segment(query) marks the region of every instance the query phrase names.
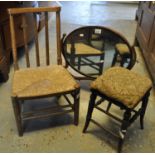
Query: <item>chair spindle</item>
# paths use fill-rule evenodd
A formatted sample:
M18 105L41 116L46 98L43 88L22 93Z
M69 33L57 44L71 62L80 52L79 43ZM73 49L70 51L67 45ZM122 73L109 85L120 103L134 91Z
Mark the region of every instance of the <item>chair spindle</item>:
M60 47L61 47L60 43L61 41L60 37L61 39L61 33L60 28L61 30L60 23L60 11L57 11L56 14L56 26L57 40L57 61L58 65L62 65L61 51Z
M24 43L25 51L26 63L27 67L30 67L29 52L28 51L27 38L27 27L25 15L23 13L22 18L22 23L21 28L23 29L23 33Z
M48 27L48 12L45 12L45 35L46 41L45 39L46 47L46 65L49 65L50 64L49 51L49 40Z
M12 47L13 54L14 64L14 69L17 70L19 69L19 67L17 59L17 55L16 42L15 31L14 26L14 22L13 15L10 15L10 27L11 33Z
M36 60L37 66L40 66L40 62L39 49L38 37L38 33L37 22L37 14L35 13L33 13L34 21L34 25L35 37L35 41L36 55Z

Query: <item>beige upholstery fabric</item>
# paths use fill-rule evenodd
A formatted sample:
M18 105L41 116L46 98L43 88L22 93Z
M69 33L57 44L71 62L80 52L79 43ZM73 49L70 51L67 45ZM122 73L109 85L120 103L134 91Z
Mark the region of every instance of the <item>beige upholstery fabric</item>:
M95 54L93 55L98 54L103 54L103 51L101 51L90 46L83 43L76 43L74 44L75 46L75 54L79 55L77 54L83 55L81 54L88 55L86 54L90 55L91 53L91 55ZM67 44L67 52L70 53L71 53L71 44Z
M121 102L126 106L130 108L132 108L136 106L139 101L144 95L151 87L152 85L151 80L146 77L140 75L134 72L124 68L120 67L113 67L109 69L103 74L104 75L99 76L96 80L91 83L91 88L95 89L109 97L110 97L117 100L117 101Z
M12 94L12 96L23 97L31 97L49 95L59 93L60 93L73 90L79 87L79 86L77 83L70 74L63 66L53 65L52 66L44 67L33 68L27 69L21 69L17 71L15 71L13 79Z
M117 45L116 43L116 47L115 45L116 49L120 55L126 54L130 54L130 51L127 45L122 43L118 43Z

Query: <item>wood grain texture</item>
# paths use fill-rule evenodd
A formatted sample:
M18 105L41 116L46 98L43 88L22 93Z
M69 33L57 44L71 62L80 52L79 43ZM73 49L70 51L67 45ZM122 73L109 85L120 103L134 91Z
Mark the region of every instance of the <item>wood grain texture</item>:
M143 1L143 2L141 1L138 8L137 13L138 22L136 34L136 40L137 40L142 51L142 53L144 57L148 70L152 78L154 85L155 83L155 51L155 30L155 5L153 1L149 1L147 2Z
M17 54L16 41L15 35L14 22L13 17L14 16L10 15L10 26L11 34L12 46L13 54L14 66L15 70L18 70L19 68L17 58Z
M59 6L55 6L51 7L44 7L36 8L34 9L33 7L25 8L14 8L8 9L8 13L11 14L21 14L31 12L31 13L46 12L55 12L60 11L61 7Z
M25 54L26 59L26 63L27 67L30 67L30 63L29 56L28 47L27 42L28 44L27 39L27 26L26 22L25 15L22 15L22 25L24 40Z
M49 65L50 64L49 53L49 35L48 31L49 33L48 28L48 14L49 13L45 12L45 37L46 51L46 64Z
M34 29L35 33L34 37L35 41L36 55L36 65L39 66L40 66L40 62L39 49L38 36L37 22L37 20L36 13L33 14L34 20Z

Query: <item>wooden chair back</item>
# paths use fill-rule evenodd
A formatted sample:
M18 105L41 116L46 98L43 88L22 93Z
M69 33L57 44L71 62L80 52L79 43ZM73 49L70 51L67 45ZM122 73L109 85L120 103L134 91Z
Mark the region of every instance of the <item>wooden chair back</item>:
M14 64L14 69L17 70L19 69L18 59L17 55L16 38L15 27L14 22L14 16L17 15L21 15L22 19L22 24L21 26L23 33L24 44L26 61L26 66L29 67L31 66L30 61L28 49L27 34L27 28L26 15L27 13L32 14L34 21L34 38L36 53L36 66L40 66L40 54L39 50L38 33L37 14L44 13L45 19L45 37L46 55L46 65L49 65L50 63L49 50L49 33L48 16L49 12L52 12L56 14L56 32L57 50L57 64L60 65L62 64L61 53L60 46L61 48L61 42L60 37L61 39L60 22L60 13L61 7L59 6L51 6L53 7L49 7L31 8L14 8L8 9L9 16L10 20L10 27L12 44L12 48Z

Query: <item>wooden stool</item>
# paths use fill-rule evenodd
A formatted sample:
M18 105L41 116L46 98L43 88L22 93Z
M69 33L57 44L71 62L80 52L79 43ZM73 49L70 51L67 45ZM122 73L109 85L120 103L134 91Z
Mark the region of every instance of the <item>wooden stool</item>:
M126 61L127 63L127 59L130 58L130 51L127 45L123 43L119 43L115 45L115 52L114 57L112 62L112 66L114 66L116 64L118 56L120 56L121 57L120 66L123 66Z
M119 137L118 152L121 152L123 143L127 129L137 118L139 115L140 117L140 121L141 129L143 129L143 122L144 116L146 109L150 92L152 85L151 81L147 78L127 69L120 67L113 67L109 69L103 74L104 75L99 76L96 80L91 83L91 93L88 110L86 121L83 131L85 133L89 124L90 121L101 127L101 125L91 118L92 116L93 109L95 108L106 114L121 123L121 127L119 133ZM109 112L110 109L112 104L116 105L117 106L122 110L124 110L124 114L123 119L121 119L117 117L113 114ZM104 100L110 101L109 102L107 107L106 110L105 110L99 106ZM141 102L141 106L137 111L137 107L135 110L135 107ZM101 98L97 102L96 100L97 96Z

